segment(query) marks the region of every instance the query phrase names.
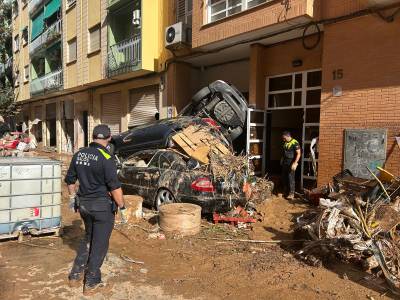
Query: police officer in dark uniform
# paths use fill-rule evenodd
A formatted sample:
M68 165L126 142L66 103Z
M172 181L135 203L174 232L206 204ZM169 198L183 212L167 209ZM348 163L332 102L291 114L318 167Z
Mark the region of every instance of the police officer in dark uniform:
M295 172L298 166L299 161L301 156L301 151L299 142L296 139L292 138L291 133L285 130L282 134L282 138L284 143L283 146L283 155L281 160L282 170L282 180L287 199L294 199L295 193Z
M107 147L111 138L111 133L108 126L103 124L95 127L93 131L93 142L86 148L82 148L73 156L65 181L67 183L70 196L70 201L76 212L79 211L81 217L85 226L85 236L81 242L71 271L69 275L70 286L75 286L80 285L84 272L84 286L83 291L85 295L90 295L104 290L106 284L101 281L101 273L100 269L109 247L109 241L114 225L115 214L119 206L122 221L126 223L126 210L124 206L123 195L120 183L117 176L117 167L112 155L108 152ZM79 179L79 191L75 194L76 189L75 184Z

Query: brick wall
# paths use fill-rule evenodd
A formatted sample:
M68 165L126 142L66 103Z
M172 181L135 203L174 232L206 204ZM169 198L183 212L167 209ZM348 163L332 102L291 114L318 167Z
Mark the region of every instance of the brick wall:
M286 13L281 1L272 1L259 6L215 22L211 24L206 24L206 0L193 0L193 25L192 44L193 48L199 47L208 44L238 35L244 33L260 29L267 26L286 21L293 18L306 15L313 12L310 5L315 1L309 0L294 0L290 1L290 8Z
M323 91L321 103L320 153L319 176L318 180L319 184L327 183L333 175L342 169L343 159L343 141L345 128L388 128L387 160L386 168L395 174L400 174L400 152L393 137L400 134L400 125L399 121L400 109L400 63L398 50L400 46L398 35L400 24L399 18L392 23L387 23L375 16L367 16L335 24L325 27L323 50ZM332 72L336 69L343 69L344 77L340 80L333 80ZM332 90L334 86L341 86L344 94L340 97L333 97Z

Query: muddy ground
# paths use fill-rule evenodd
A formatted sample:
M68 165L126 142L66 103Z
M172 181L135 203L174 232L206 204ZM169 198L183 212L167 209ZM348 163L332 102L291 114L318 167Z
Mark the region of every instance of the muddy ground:
M129 227L121 227L113 232L108 256L102 268L104 280L113 284L112 291L104 295L97 295L89 299L390 299L395 297L388 292L383 283L366 279L366 275L355 267L333 260L320 267L311 267L296 259L293 254L298 244L291 242L271 244L256 244L233 242L225 242L217 239L236 238L270 240L292 240L292 219L302 213L309 206L299 201L291 202L276 196L259 208L265 218L251 229L237 229L227 225L215 226L204 220L201 235L189 238L169 237L165 239L149 238L156 227L155 217ZM82 288L68 288L67 276L80 238L83 232L82 223L78 215L71 212L67 206L67 199L64 188L63 204L62 208L64 232L63 237L28 238L22 243L11 241L0 243L0 299L88 299L82 296ZM145 264L130 263L124 260L121 256L140 261Z

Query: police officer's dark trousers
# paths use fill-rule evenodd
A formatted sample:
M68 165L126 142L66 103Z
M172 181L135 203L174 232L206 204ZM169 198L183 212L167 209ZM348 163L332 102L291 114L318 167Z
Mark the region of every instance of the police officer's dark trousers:
M100 269L108 250L110 237L114 226L115 215L112 211L110 199L99 199L88 201L81 199L79 211L85 226L85 236L82 240L78 249L74 264L70 273L70 279L76 279L81 273L85 271L85 284L89 285L93 285L101 282L101 273Z
M282 167L282 181L284 188L284 192L288 194L294 194L295 190L295 171L292 171L291 168L291 162L283 162Z

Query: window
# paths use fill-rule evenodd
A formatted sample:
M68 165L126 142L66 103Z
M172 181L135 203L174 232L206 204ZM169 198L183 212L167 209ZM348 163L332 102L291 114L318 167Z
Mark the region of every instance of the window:
M67 63L72 62L77 60L77 39L75 38L68 42L68 58Z
M20 50L20 48L19 35L17 34L14 38L14 52L16 52Z
M22 38L22 42L24 46L28 43L28 27L26 26L22 31L22 35L21 33Z
M18 1L16 0L13 1L12 9L12 13L14 18L16 18L17 17L19 12L19 8Z
M317 107L320 105L321 93L321 86L322 72L319 70L314 70L312 71L308 71L289 74L276 76L271 77L267 79L267 84L268 88L267 99L268 108L271 109L295 107L313 106Z
M177 7L176 12L177 18L177 22L182 22L190 25L192 22L192 14L193 0L177 0Z
M154 154L154 151L144 151L139 153L138 153L129 157L123 164L125 165L123 166L130 166L138 168L147 167L152 158L158 155L156 154L158 153Z
M15 87L18 87L20 83L19 81L20 81L19 75L19 71L17 71L19 70L15 71L15 75L14 76L15 80L14 83Z
M24 68L24 82L28 82L29 80L29 65L26 65Z
M272 0L209 0L208 2L207 13L208 17L207 19L209 23L219 20L234 14L254 7L258 5L266 2L270 2Z
M92 53L100 49L101 43L100 32L101 34L100 25L100 24L88 30L90 31L89 32L89 53Z
M67 0L66 3L66 7L67 9L71 7L76 4L76 0Z

